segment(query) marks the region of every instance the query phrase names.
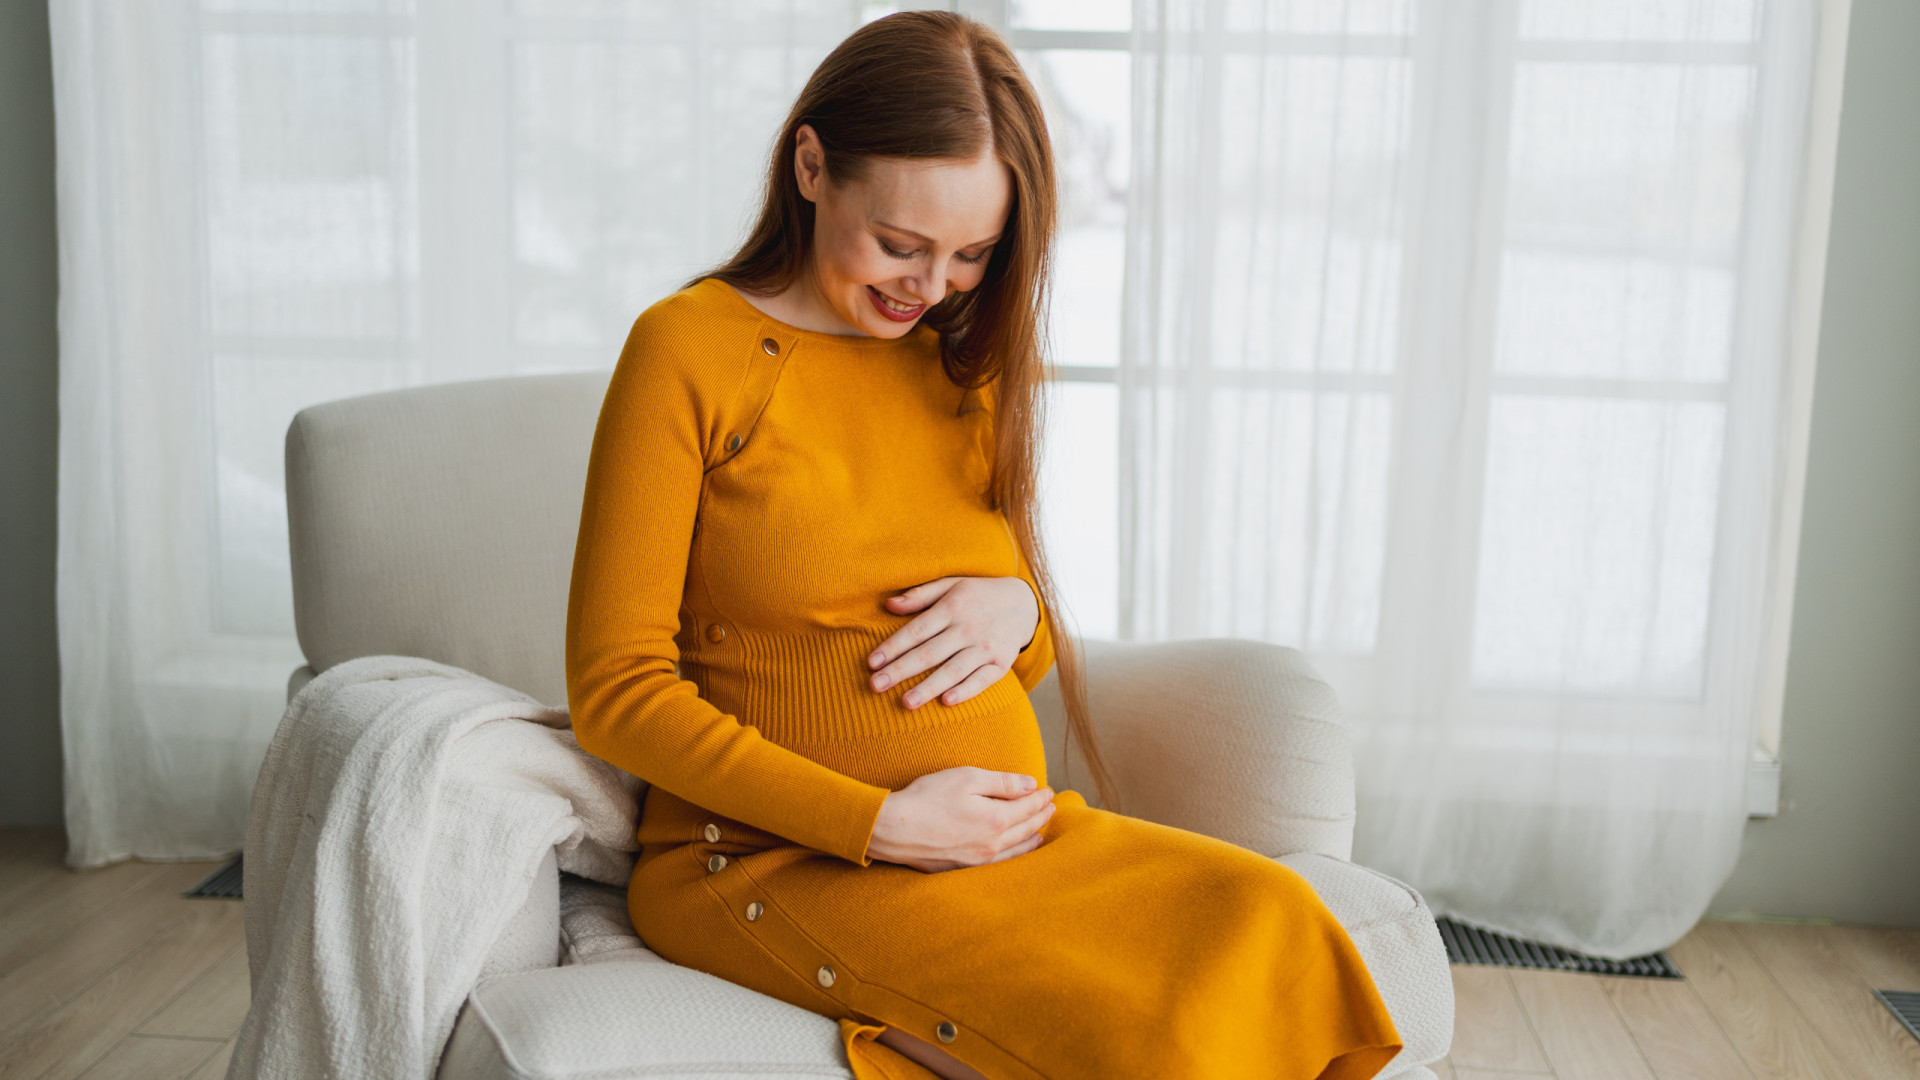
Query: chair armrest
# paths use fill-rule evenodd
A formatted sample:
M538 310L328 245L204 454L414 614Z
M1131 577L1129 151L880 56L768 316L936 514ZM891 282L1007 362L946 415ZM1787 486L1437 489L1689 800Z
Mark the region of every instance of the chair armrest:
M1352 756L1336 695L1295 649L1236 638L1151 643L1084 640L1090 710L1101 748L1116 782L1121 811L1135 817L1210 835L1273 857L1311 852L1347 861L1351 855L1355 801ZM1095 802L1090 774L1077 748L1070 763L1062 758L1064 711L1055 670L1031 694L1048 749L1050 781L1058 788L1073 788Z

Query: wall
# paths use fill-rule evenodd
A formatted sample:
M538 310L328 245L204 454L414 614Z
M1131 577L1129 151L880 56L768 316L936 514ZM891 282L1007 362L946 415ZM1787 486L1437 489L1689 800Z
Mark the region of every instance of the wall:
M1920 626L1920 62L1920 4L1909 0L1853 0L1846 67L1783 729L1781 814L1749 825L1739 865L1711 910L1920 927Z
M57 296L53 111L46 2L8 0L0 5L0 508L0 687L4 687L4 706L0 706L0 825L57 825L61 819L58 663L54 590L57 406L56 300Z

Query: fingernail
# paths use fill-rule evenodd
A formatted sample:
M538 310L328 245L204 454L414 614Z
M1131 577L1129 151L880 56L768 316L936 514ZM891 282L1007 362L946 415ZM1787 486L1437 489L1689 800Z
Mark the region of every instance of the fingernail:
M1029 775L1022 778L1024 782L1024 789L1028 791L1036 790L1037 786L1037 780Z
M869 656L869 660L870 666L879 666L884 660L884 654L877 651Z
M878 674L873 677L872 683L876 690L885 690L890 684L890 678L884 674Z
M910 692L903 697L903 703L910 708L918 705L919 701L916 693Z

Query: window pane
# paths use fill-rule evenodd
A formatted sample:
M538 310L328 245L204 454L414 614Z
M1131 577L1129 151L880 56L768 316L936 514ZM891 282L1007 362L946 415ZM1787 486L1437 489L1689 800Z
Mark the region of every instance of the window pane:
M588 18L622 20L638 26L677 27L692 21L696 5L683 0L512 0L515 14L537 18ZM701 3L696 16L711 25L730 24L739 28L767 27L770 20L778 24L779 35L783 40L794 26L803 27L822 18L850 17L859 5L848 0L728 0L724 3ZM883 7L891 11L895 5L868 4L864 7ZM843 29L851 31L851 23Z
M375 37L208 34L205 42L209 303L215 333L388 339L412 336L417 330L416 294L419 269L414 142L414 75L411 42Z
M684 205L695 184L693 96L677 91L694 77L692 50L672 40L657 45L549 42L524 44L514 50L515 128L514 132L513 237L516 277L516 337L522 342L547 345L596 345L615 337L621 317L628 319L677 287L680 277L691 272L698 236L698 214ZM657 208L677 205L681 212L659 213Z
M1373 650L1377 630L1384 560L1393 405L1390 395L1248 390L1214 392L1207 434L1210 467L1203 504L1209 514L1202 542L1204 624L1209 635L1256 638L1329 652L1364 653Z
M1213 344L1206 362L1226 368L1384 372L1394 367L1399 292L1402 171L1409 130L1411 64L1397 59L1290 58L1283 60L1235 56L1224 60L1224 99L1233 103L1234 137L1222 140L1218 176L1197 178L1193 198L1210 200L1220 216L1212 262Z
M1520 33L1523 38L1597 40L1751 41L1756 32L1759 0L1521 0Z
M1124 31L1131 29L1131 0L1010 0L1008 7L1009 25L1016 28L1062 30Z
M413 13L414 5L412 0L203 0L202 9L212 12L313 13L328 15L354 15L375 14L407 15Z
M1521 63L1516 70L1509 156L1507 227L1510 242L1630 247L1655 254L1731 261L1740 237L1755 70L1744 65L1710 66L1614 64Z
M1709 382L1723 381L1728 375L1735 281L1731 270L1644 258L1567 255L1549 252L1509 250L1503 259L1495 366L1503 374Z
M1698 698L1704 665L1725 409L1716 403L1496 396L1491 408L1473 646L1474 680L1484 688Z
M801 84L833 42L824 40L792 46L743 44L745 36L688 5L675 7L681 21L610 40L525 42L513 51L513 229L517 338L539 345L604 345L621 341L637 312L678 288L685 278L718 261L742 238L758 205L772 142ZM692 83L705 83L704 92L686 92Z
M1229 30L1243 32L1277 32L1327 34L1410 34L1413 29L1415 6L1413 0L1227 0L1226 23Z
M1745 66L1526 63L1517 69L1498 321L1497 370L1544 375L1713 381L1727 377L1734 306L1734 269L1740 242L1753 72Z
M1021 53L1021 61L1043 102L1061 179L1061 225L1053 283L1052 326L1056 363L1111 367L1118 364L1126 205L1130 168L1130 57L1121 51L1043 50Z
M1118 523L1118 390L1114 384L1059 382L1051 385L1050 415L1041 491L1044 533L1054 579L1081 635L1100 638L1117 638Z

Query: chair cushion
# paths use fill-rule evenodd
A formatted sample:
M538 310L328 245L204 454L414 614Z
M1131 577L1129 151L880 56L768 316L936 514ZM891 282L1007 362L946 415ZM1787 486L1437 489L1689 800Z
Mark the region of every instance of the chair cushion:
M622 1080L626 1078L722 1080L792 1076L850 1078L835 1021L639 950L600 962L504 976L484 981L470 997L444 1055L438 1076L445 1080Z
M1445 949L1432 914L1416 890L1390 877L1359 865L1316 854L1295 854L1279 859L1307 879L1348 933L1367 966L1403 1040L1403 1050L1378 1076L1378 1080L1414 1080L1432 1075L1425 1066L1445 1056L1450 1050L1454 1015L1453 988Z
M835 1022L705 974L671 964L644 948L630 927L621 891L563 875L559 901L566 966L485 980L469 999L442 1060L442 1080L603 1080L682 1078L850 1077ZM1430 1080L1426 1064L1445 1056L1450 1044L1454 1001L1446 957L1431 914L1415 891L1385 875L1320 854L1298 854L1280 860L1306 877L1350 932L1406 1043L1403 1052L1380 1075L1380 1080Z

